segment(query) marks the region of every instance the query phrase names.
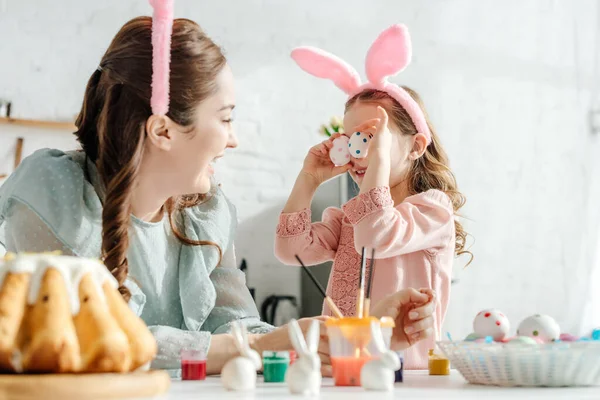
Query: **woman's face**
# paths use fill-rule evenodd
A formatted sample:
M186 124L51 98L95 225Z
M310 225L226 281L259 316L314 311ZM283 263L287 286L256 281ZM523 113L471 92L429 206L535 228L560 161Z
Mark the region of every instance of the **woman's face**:
M214 172L214 162L223 156L227 148L236 148L238 143L232 127L232 113L235 106L234 80L230 67L226 65L216 78L217 89L215 93L200 103L196 109L192 132L176 125L174 134L172 136L172 142L166 167L176 172L171 176L178 182L171 182L175 187L176 195L199 193L207 193L211 186L211 178Z

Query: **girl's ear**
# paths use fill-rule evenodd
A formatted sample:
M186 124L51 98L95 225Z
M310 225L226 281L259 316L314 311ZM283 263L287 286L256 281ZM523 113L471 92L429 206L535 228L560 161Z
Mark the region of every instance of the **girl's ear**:
M428 144L428 140L424 133L417 133L414 137L414 141L412 150L409 155L409 158L414 161L420 158L425 152Z
M152 114L146 122L146 134L149 141L154 145L161 150L168 151L171 149L173 136L168 129L173 127L172 121L166 116Z

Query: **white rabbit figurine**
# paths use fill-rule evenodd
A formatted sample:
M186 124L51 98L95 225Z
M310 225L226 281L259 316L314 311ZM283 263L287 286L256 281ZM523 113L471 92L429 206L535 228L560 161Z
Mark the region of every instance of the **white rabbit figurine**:
M299 358L291 365L286 374L285 380L289 389L292 394L309 395L315 396L319 394L322 380L320 358L317 352L320 339L320 331L319 322L314 320L309 328L306 341L303 336L301 328L296 320L291 320L289 324L289 332L291 341Z
M395 381L395 373L401 366L399 358L397 354L386 347L381 330L380 324L375 322L371 324L371 334L373 342L377 350L380 354L380 358L369 361L362 367L361 374L361 385L365 390L388 391L393 390Z
M236 346L241 355L228 361L223 368L221 372L221 380L225 389L233 391L247 391L256 388L257 371L261 366L261 359L257 352L250 348L248 340L246 327L237 320L232 325L232 332Z

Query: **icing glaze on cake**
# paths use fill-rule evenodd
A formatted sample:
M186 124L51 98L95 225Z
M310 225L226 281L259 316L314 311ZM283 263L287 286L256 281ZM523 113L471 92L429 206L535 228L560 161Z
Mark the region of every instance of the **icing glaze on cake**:
M106 301L102 286L107 281L117 290L118 284L116 280L101 261L96 259L57 255L59 253L21 254L8 253L0 263L0 288L3 283L7 273L27 273L32 275L28 293L27 301L30 306L36 302L41 285L42 278L48 268L55 268L62 276L66 285L72 314L76 315L79 311L80 305L78 293L79 284L81 280L87 273L91 274L96 288L101 298Z

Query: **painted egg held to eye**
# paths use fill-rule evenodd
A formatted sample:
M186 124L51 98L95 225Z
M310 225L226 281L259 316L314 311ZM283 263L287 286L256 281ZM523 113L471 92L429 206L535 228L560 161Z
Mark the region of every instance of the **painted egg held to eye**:
M369 145L372 135L362 132L354 132L349 139L348 148L351 156L355 158L362 158L366 157Z
M329 154L330 158L334 165L338 166L342 166L347 164L350 160L350 154L348 150L348 142L349 140L347 136L343 135L333 140L333 146L330 150Z

